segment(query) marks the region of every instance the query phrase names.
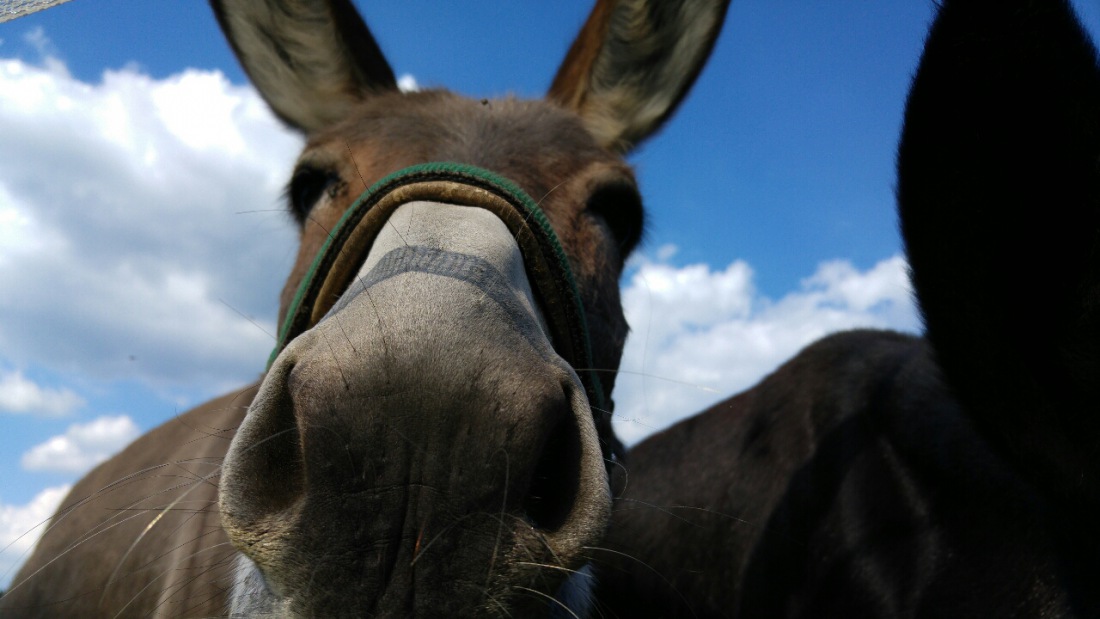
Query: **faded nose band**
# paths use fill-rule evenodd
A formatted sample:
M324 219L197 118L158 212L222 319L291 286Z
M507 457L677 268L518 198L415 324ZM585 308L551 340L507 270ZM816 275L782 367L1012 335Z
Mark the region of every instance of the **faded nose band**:
M544 213L528 195L507 179L479 167L450 163L428 163L405 168L382 179L362 193L332 230L300 284L281 326L277 343L268 361L268 368L290 341L319 322L349 287L366 258L377 235L398 207L413 201L427 201L487 209L498 217L514 237L523 257L526 272L537 302L547 321L555 351L573 367L583 383L601 436L611 436L609 406L599 378L593 367L591 346L584 309L573 274L561 245ZM605 457L610 457L610 447L604 444Z

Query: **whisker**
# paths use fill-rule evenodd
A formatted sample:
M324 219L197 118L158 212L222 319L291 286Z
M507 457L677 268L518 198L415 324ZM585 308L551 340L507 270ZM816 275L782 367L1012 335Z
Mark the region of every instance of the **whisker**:
M105 587L104 596L106 593L106 588L115 582L117 576L124 562L147 535L163 518L168 512L168 508L172 508L198 487L198 482L186 490L182 495L171 502L166 508L161 510L153 519L150 523L148 523L122 556L117 562L116 566L111 575L107 580ZM220 472L220 466L219 470L207 476L207 479L212 476Z
M104 595L106 594L106 587L115 582L122 566L126 559L157 524L162 521L163 517L172 510L197 487L201 484L209 483L210 479L220 474L221 469L223 465L218 464L213 472L195 479L187 490L168 505L161 509L151 522L147 524L118 561L105 586ZM248 447L245 451L252 449L293 429L289 429L274 434ZM139 516L147 510L133 514L130 518ZM54 558L47 565L51 564L58 559ZM162 492L171 491L169 489ZM176 486L179 488L184 486Z
M236 554L236 550L227 542L218 544L200 549L186 556L180 558L180 561L166 568L151 578L148 583L137 592L115 615L115 619L122 616L124 612L140 595L146 589L171 572L179 570L178 564L202 554L214 551L224 547L229 547L232 551L229 555L215 562L204 565L198 573L175 585L175 591L162 596L162 600L153 609L159 609L164 605L171 602L174 594L183 589L215 568L229 563ZM181 544L160 556L166 556L175 550L217 531L211 531Z
M218 300L225 306L239 315L250 323L274 341L278 339L265 329L252 317L248 316L224 300L220 298Z
M30 582L33 578L59 560L63 558L80 546L93 540L111 530L135 518L139 517L149 510L142 510L119 520L106 526L101 526L107 523L100 523L101 529L83 537L72 544L29 575L19 583L9 589L6 593L11 593L19 588L25 583Z
M106 485L92 494L58 510L56 514L44 520L29 531L21 535L16 541L27 535L37 527L49 522L51 518L56 519L46 530L43 535L51 531L58 526L71 514L91 501L95 500L109 493L120 489L131 483L135 483L147 479L144 475L171 465L167 463L165 464L157 465L132 473ZM132 507L154 495L148 495L132 503L127 507ZM110 523L109 519L96 526L100 526ZM15 543L14 541L4 547L4 551ZM21 583L12 587L9 592L19 587ZM29 550L24 552L21 558L25 558ZM74 547L87 540L80 540ZM161 492L168 492L174 488L169 488ZM6 577L10 570L4 573ZM42 570L36 570L35 575ZM29 576L26 580L30 580Z
M546 192L543 195L536 203L540 207L545 200L551 194L567 182L568 179L561 181L552 187Z
M515 561L514 565L521 565L533 567L537 567L561 571L574 575L577 575L592 579L593 575L582 570L571 569L560 565L522 561Z
M475 512L470 512L455 519L436 534L432 538L428 543L423 545L419 554L415 556L410 562L410 568L423 556L432 545L462 521L479 514Z
M349 157L360 179L363 186L363 190L365 191L369 188L356 161L349 142L345 139L344 143L349 155ZM386 219L385 225L389 225L402 241L405 246L410 246L406 239L395 226L390 219Z
M721 395L723 391L701 384L668 377L647 372L618 369L594 368L589 368L577 367L576 371L586 371L606 373L622 374L642 377L685 386L701 391Z
M576 613L561 601L552 596L534 589L522 586L516 585L515 588L521 590L529 592L546 599L561 607L563 610L576 619L581 619Z
M280 214L285 212L285 208L273 208L271 209L252 209L248 210L234 211L235 215L249 214L272 213L280 213Z
M334 361L342 382L346 391L351 391L351 385L344 372L340 359L328 338L327 333L323 330L318 330L317 333L324 341Z
M698 617L693 608L689 603L687 599L672 582L667 579L662 573L652 566L644 561L638 558L626 553L601 547L583 546L584 550L603 552L620 556L635 562L648 570L655 575L668 586L668 589L676 594L684 605L691 613L693 617ZM593 561L598 562L598 559L593 558Z
M510 457L506 449L501 448L494 452L494 456L498 453L502 453L504 457L505 469L504 491L501 503L499 524L497 530L497 534L486 577L486 588L488 586L496 561L503 530L507 501L507 495L508 483L510 476Z

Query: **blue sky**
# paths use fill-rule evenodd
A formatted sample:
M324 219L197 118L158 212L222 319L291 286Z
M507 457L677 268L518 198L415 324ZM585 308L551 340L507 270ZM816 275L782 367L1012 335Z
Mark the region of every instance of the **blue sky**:
M254 378L263 368L279 290L294 250L289 220L276 210L279 190L298 148L298 138L278 128L249 87L203 2L77 1L0 25L0 274L5 300L0 305L0 588L26 544L12 541L53 507L68 482L126 441L202 400ZM906 287L893 207L894 153L907 88L932 11L931 1L846 2L734 1L714 56L675 119L631 157L640 178L650 223L646 243L624 278L624 301L634 328L617 394L620 433L630 442L756 380L813 338L855 324L918 330ZM470 96L541 96L589 8L583 2L523 3L501 1L472 4L439 1L379 3L364 12L394 70L424 86L444 86ZM1100 2L1075 2L1093 36L1100 31Z
M682 248L678 260L720 263L744 257L757 267L757 284L766 292L779 293L800 279L822 257L846 256L864 268L898 248L892 204L893 151L908 83L931 12L930 1L806 3L790 0L774 2L734 2L714 58L685 106L664 132L635 155L648 200L652 243L674 243ZM442 86L473 96L501 95L541 96L588 9L588 3L458 3L438 1L371 6L366 17L397 72L413 74L421 85ZM134 63L153 77L166 77L187 67L220 70L235 83L244 83L244 77L207 12L188 3L112 2L110 7L80 0L4 26L6 31L42 27L75 77L95 82L104 70ZM799 250L777 252L777 245L790 243Z

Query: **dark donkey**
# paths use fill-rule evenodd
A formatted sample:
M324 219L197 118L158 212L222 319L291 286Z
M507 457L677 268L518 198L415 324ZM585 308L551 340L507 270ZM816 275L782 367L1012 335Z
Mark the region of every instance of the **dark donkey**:
M301 249L282 296L280 343L262 383L204 405L154 430L77 484L0 605L3 616L430 616L586 616L590 589L587 549L601 542L611 510L608 470L621 451L610 429L610 393L627 329L617 291L623 261L640 237L643 210L632 173L621 157L662 124L686 94L714 45L727 1L598 2L543 101L470 101L444 91L399 93L391 70L350 0L213 0L218 21L251 79L278 116L309 138L288 188L291 211L301 226Z
M945 0L939 10L909 97L898 159L898 202L913 281L926 325L927 339L870 331L832 335L808 348L757 386L641 443L629 453L625 494L619 498L596 570L603 617L736 617L740 618L901 617L1100 617L1100 141L1100 70L1096 51L1065 0Z

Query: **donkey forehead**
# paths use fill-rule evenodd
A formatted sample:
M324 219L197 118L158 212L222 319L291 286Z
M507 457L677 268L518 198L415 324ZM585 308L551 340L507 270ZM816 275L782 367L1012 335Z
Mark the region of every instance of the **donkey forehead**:
M346 158L351 152L357 166L367 166L373 172L382 174L410 164L425 161L454 161L489 169L509 177L533 194L550 188L540 185L559 182L594 163L618 164L621 159L600 146L576 114L546 101L511 98L472 100L441 89L408 93L388 93L368 98L352 109L346 119L311 136L303 158ZM625 165L620 165L623 174L631 174Z

